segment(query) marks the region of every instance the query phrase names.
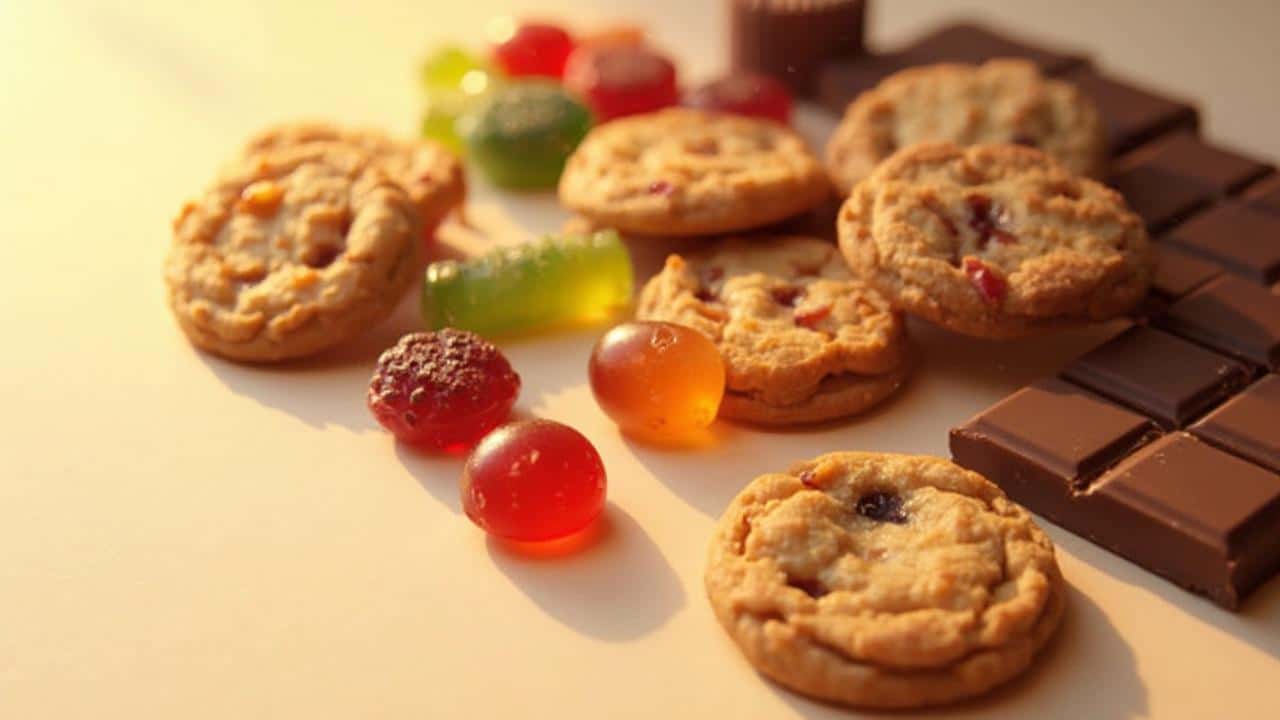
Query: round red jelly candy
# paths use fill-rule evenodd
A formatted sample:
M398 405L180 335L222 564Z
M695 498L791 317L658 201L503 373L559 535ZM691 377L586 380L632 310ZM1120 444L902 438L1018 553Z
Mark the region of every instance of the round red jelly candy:
M607 43L578 47L566 63L564 82L566 88L582 97L602 121L624 116L649 112L677 104L679 99L675 66L670 60L641 44Z
M597 342L589 361L589 377L593 393L602 410L628 433L658 440L681 439L709 426L716 417L725 387L725 370L719 351L707 337L689 327L663 322L631 322L614 327Z
M469 332L446 328L435 332L407 334L379 357L367 394L367 404L377 420L403 442L456 453L469 447L491 430L507 420L519 392L521 381L501 352L482 338Z
M474 523L492 535L516 541L546 541L564 537L586 528L605 506L606 474L599 454L587 439L574 429L556 422L538 419L512 423L492 432L479 443L465 464L460 487L462 509Z
M789 90L779 81L770 76L754 74L739 74L725 77L702 85L690 91L685 100L687 105L702 109L771 119L784 124L790 122L792 102Z
M539 76L557 78L563 77L566 61L574 47L574 40L564 29L552 24L522 21L517 23L507 17L495 22L491 32L493 39L493 57L498 66L508 75L514 77Z

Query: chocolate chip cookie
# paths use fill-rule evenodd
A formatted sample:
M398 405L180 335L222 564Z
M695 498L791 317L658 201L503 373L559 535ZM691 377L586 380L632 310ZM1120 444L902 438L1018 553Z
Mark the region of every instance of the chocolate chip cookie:
M899 151L858 184L842 208L837 221L840 246L854 273L888 297L893 306L961 333L982 337L1003 338L1027 335L1043 329L1115 318L1133 309L1145 295L1154 270L1149 240L1142 222L1116 191L1077 175L1039 150L1015 145L960 146L950 143L923 143Z
M1064 611L1065 587L1050 541L1024 510L984 477L936 457L844 452L828 454L752 481L729 505L712 537L705 576L706 590L717 619L757 669L789 688L817 698L861 707L902 708L942 704L981 694L1023 672L1057 629Z
M595 128L569 159L558 188L561 204L599 226L614 228L627 235L671 237L733 233L773 223L814 208L833 192L819 162L798 134L781 125L764 120L685 109L673 109L615 120Z
M981 65L943 64L912 68L894 74L852 101L826 149L826 162L834 183L846 193L894 151L921 141L950 141L957 144L1004 143L1024 144L1041 149L1075 173L1101 179L1107 155L1105 132L1101 117L1093 102L1070 83L1044 77L1035 64L1023 60L999 59Z
M908 349L902 320L881 295L850 275L834 245L802 235L721 240L704 252L668 256L664 268L642 289L637 308L638 319L675 322L702 332L716 344L726 364L726 392L719 412L723 417L762 424L779 425L820 421L855 414L880 402L900 388L908 373Z
M199 197L185 204L173 224L173 242L165 267L169 303L183 331L195 345L227 358L245 361L277 361L305 356L349 339L388 315L418 276L421 211L404 189L387 175L374 157L343 144L314 142L255 152L230 164Z

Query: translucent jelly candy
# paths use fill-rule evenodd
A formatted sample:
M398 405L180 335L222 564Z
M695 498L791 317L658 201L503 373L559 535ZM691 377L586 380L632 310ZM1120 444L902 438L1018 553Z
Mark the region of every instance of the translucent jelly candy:
M685 98L685 105L702 109L771 119L785 124L790 122L792 101L789 89L779 81L767 75L739 74L725 77L702 85L690 91Z
M630 303L633 279L630 257L616 232L606 231L586 236L549 237L524 245L502 248L466 262L441 261L427 267L422 298L423 316L428 328L457 327L487 335L534 330L603 319Z
M565 63L574 47L574 40L565 30L552 24L514 20L510 18L500 18L491 24L489 33L493 44L493 57L498 66L512 77L541 76L559 79L563 74Z
M461 501L464 512L480 528L493 535L516 541L544 541L564 537L585 528L604 508L606 489L606 473L599 454L587 439L570 427L549 420L528 420L507 425L484 437L467 460L460 485Z
M470 446L508 418L519 392L521 381L501 352L488 342L471 333L454 329L445 329L437 332L407 334L379 357L367 394L367 404L377 420L403 442L454 453Z
M679 100L675 67L670 60L642 44L604 43L579 47L570 57L566 66L564 86L584 98L602 122L622 116L653 111L676 104Z
M665 322L633 322L617 326L604 335L594 348L589 361L589 375L592 391L602 410L629 434L660 440L686 436L710 425L716 417L725 387L725 369L719 352L711 341L693 329Z
M531 189L551 188L556 185L567 159L593 125L592 112L558 85L538 82L514 84L501 88L461 121L460 127L467 141L467 148L475 162L492 183L501 187Z
M497 71L480 57L456 47L445 47L432 54L421 67L421 78L425 94L425 106L422 123L422 134L426 137L435 140L460 153L465 149L456 127L458 119L496 88L501 81Z

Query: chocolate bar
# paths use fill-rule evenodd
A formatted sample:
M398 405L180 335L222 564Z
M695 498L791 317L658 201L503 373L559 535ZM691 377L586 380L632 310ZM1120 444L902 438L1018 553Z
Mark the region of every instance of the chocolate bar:
M1160 96L1124 81L1104 75L1089 67L1080 67L1066 73L1061 77L1075 85L1096 103L1107 126L1108 144L1113 156L1118 156L1167 133L1180 130L1197 131L1199 126L1198 110L1186 102Z
M1280 298L1263 287L1229 275L1224 275L1171 305L1167 312L1153 320L1158 326L1215 350L1273 371L1280 367Z
M1170 304L1200 287L1224 272L1219 265L1181 250L1175 245L1164 243L1157 243L1154 250L1156 267L1144 315L1151 316L1164 312Z
M1280 376L1272 375L1266 377L1192 426L1189 431L1204 441L1280 473Z
M1178 227L1169 234L1167 241L1217 264L1236 274L1258 283L1269 284L1280 280L1280 214L1270 213L1242 203L1227 203L1213 208Z
M1210 144L1187 132L1176 132L1144 146L1122 160L1125 165L1152 167L1195 181L1211 190L1217 197L1235 194L1273 172L1274 168L1268 164L1228 149Z
M1280 177L1274 176L1259 183L1245 193L1245 201L1253 207L1272 212L1280 213Z
M939 27L908 46L888 52L828 64L817 72L816 93L819 103L833 112L843 113L848 104L862 92L873 87L889 75L909 67L947 62L979 64L995 58L1014 57L1027 59L1035 63L1047 74L1058 74L1088 64L1083 56L1021 42L983 26L968 22L959 22Z
M1027 386L951 432L950 445L955 462L995 480L1011 497L1046 518L1228 608L1235 609L1247 594L1280 569L1280 474L1203 442L1184 430L1160 435L1151 421L1061 380L1049 379ZM1222 433L1236 443L1256 447L1259 439ZM1249 408L1244 423L1252 428L1254 409ZM1269 435L1260 440L1266 453Z
M1136 164L1116 170L1107 180L1107 184L1124 195L1131 209L1142 218L1149 233L1155 236L1170 228L1209 206L1213 200L1212 190L1205 184L1155 165L1145 164Z

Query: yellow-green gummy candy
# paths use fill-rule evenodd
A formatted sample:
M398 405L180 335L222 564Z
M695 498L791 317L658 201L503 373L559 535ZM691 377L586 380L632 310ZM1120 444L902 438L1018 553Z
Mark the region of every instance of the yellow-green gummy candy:
M546 328L587 323L604 319L630 304L633 290L633 273L629 254L616 232L610 230L587 235L551 236L523 245L501 248L469 261L444 261L431 264L426 272L422 296L422 315L428 328L456 327L488 336L529 332Z

